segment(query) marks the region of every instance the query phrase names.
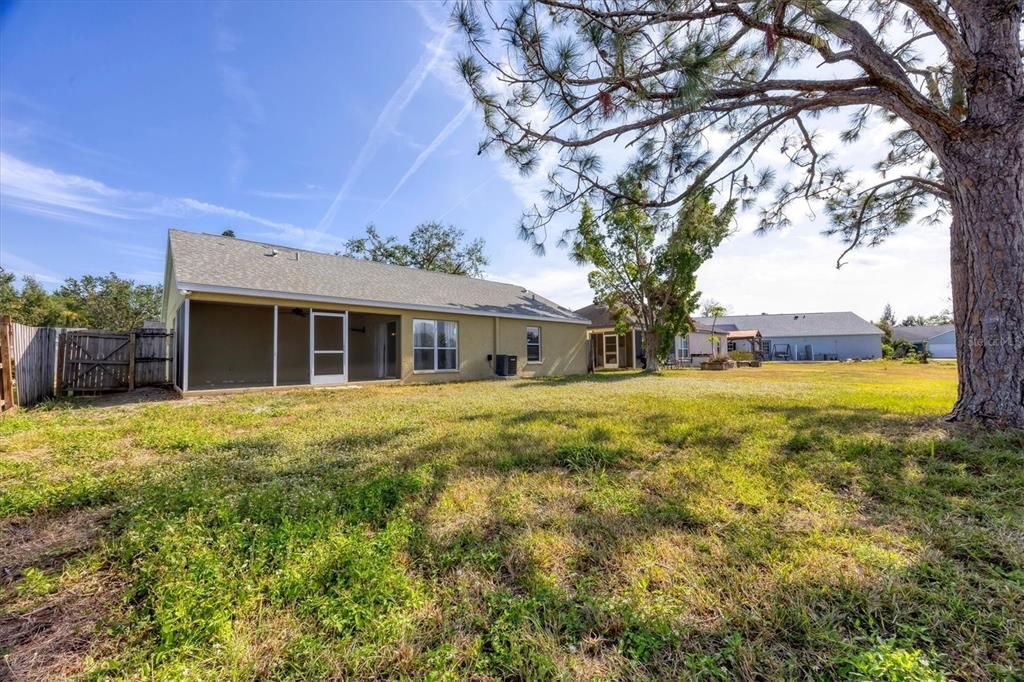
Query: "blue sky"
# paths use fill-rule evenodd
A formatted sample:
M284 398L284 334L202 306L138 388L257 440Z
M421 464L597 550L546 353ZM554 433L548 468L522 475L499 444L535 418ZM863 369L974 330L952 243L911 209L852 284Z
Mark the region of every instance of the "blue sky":
M445 6L432 3L80 3L14 2L0 8L0 265L21 275L32 274L50 286L69 276L111 271L143 281L161 280L167 227L217 232L231 227L241 237L333 251L372 222L384 233L405 236L418 223L439 218L486 240L490 278L518 282L573 308L590 302L584 273L553 247L540 259L514 236L518 216L542 184L538 178L521 178L499 158L476 154L482 128L451 63L461 44L448 30ZM754 237L749 216L739 220L736 233L699 275L700 288L740 313L850 309L875 318L887 300L902 314L935 312L948 306L948 236L943 228L913 227L882 248L859 254L838 273L832 265L841 246L820 236L820 218L801 217L787 234Z

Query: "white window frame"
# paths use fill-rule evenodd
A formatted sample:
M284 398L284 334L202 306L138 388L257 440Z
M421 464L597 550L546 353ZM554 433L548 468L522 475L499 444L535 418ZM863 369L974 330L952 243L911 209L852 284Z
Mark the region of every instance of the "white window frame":
M453 320L417 318L413 320L412 331L413 353L413 374L444 373L460 373L459 326L458 321ZM455 346L438 347L438 341L437 326L439 322L449 322L455 325ZM415 331L417 323L430 323L433 327L433 343L432 347L422 346L416 346L416 335ZM416 350L433 350L433 369L416 369ZM456 355L455 368L438 369L438 358L440 350L455 350Z
M526 327L526 364L543 364L543 353L542 330L539 325L530 325ZM532 344L529 342L529 333L531 329L536 329L537 333L537 344ZM529 357L530 349L531 345L537 345L537 360L530 360Z
M688 335L682 335L679 337L680 341L677 355L679 360L688 359L690 354L689 349L689 339Z

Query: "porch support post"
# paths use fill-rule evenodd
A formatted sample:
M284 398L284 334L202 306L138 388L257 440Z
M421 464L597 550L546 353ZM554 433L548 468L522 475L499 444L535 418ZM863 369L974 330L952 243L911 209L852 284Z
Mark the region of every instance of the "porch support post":
M279 320L278 305L273 305L273 337L272 360L273 364L272 369L272 384L275 388L277 385L278 359L278 318Z
M189 365L190 343L190 299L186 298L184 302L185 309L183 323L183 327L182 366L183 371L182 380L182 392L187 392L189 388Z

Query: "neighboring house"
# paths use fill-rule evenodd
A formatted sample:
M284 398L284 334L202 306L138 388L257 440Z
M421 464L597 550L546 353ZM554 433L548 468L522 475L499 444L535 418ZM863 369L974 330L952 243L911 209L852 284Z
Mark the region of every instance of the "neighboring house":
M880 358L883 333L878 327L851 312L742 315L723 316L716 319L708 317L694 318L694 322L703 327L715 326L717 336L726 337L728 350L754 351L757 344L755 333L760 333L760 348L763 358L769 360L835 360Z
M177 332L175 384L181 391L322 384L335 385L355 381L396 380L411 382L480 379L495 376L496 355L518 355L518 374L528 376L583 373L587 370L586 319L519 286L213 235L170 230L164 281L164 322Z
M576 310L574 314L588 320L587 335L589 340L590 354L589 366L594 369L603 369L638 368L642 367L641 357L643 349L643 340L641 330L631 326L627 333L617 334L615 321L611 317L607 306L593 304Z
M955 329L953 324L945 324L941 325L899 326L893 327L893 337L913 344L919 353L927 350L930 356L936 358L956 358Z
M607 306L593 304L574 311L578 315L589 319L588 336L590 340L590 366L595 369L642 368L643 333L637 326L631 326L626 334L617 334L615 322L611 317ZM723 347L724 334L718 334L719 341L713 345L710 339L712 335L710 328L703 325L697 325L688 336L677 336L674 349L675 359L709 357L713 355Z

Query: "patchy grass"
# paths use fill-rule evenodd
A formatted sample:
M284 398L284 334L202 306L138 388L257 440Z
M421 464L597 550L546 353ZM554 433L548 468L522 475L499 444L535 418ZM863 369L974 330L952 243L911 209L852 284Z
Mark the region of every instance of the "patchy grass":
M365 678L452 679L637 679L836 678L873 680L1016 679L1024 663L1024 434L948 431L938 419L955 397L955 369L942 365L865 364L776 366L719 373L676 371L653 377L624 373L587 378L259 394L103 408L60 403L0 419L0 557L2 561L0 648L14 678L264 679Z

